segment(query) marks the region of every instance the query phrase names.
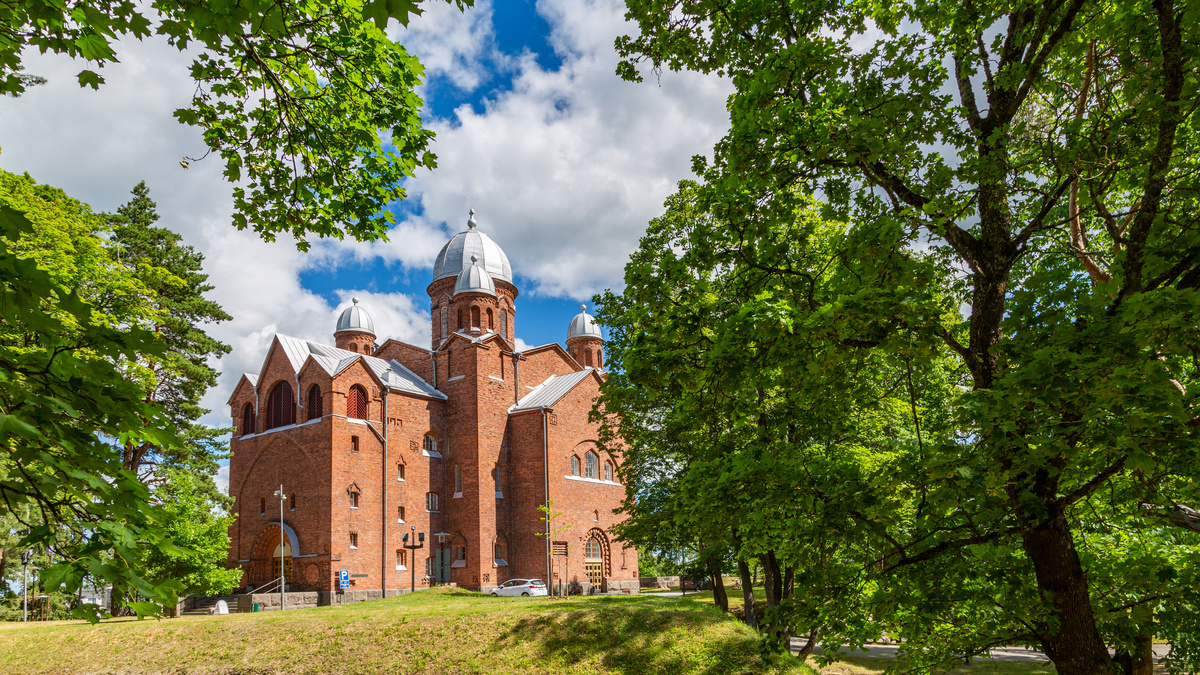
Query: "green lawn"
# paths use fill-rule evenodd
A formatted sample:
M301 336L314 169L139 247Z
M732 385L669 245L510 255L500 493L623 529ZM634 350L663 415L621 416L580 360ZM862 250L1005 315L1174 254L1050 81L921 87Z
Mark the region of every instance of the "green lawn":
M112 620L93 626L79 621L0 625L0 673L206 673L226 675L267 675L277 673L521 673L583 673L720 675L727 673L801 675L811 672L804 665L769 666L759 657L757 637L744 626L693 598L629 597L532 598L497 598L455 589L436 589L398 598L343 606L253 614L156 620Z

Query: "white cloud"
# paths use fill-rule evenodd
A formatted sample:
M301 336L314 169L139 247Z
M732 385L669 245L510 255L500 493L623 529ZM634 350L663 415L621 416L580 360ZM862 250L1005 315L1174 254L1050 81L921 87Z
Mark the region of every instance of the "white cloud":
M29 72L50 79L18 99L0 98L0 166L62 188L100 210L112 210L128 199L130 187L145 178L158 205L163 224L174 229L206 256L205 266L216 289L210 295L235 318L208 330L234 348L218 365L224 376L203 402L214 411L205 421L228 424L225 401L241 372L256 372L275 331L329 343L339 309L302 286L300 272L377 257L399 264L401 274L425 275L449 233L463 229L467 208L477 208L480 227L505 248L517 273L529 283L522 292L584 299L604 287L619 287L626 258L678 179L690 177L690 156L709 151L728 123L724 105L729 83L692 74L664 73L659 83L630 84L616 79L613 39L631 31L616 0L541 0L537 6L552 28L550 39L564 64L554 71L543 70L530 53L506 56L496 53L491 2L479 2L464 14L435 2L400 37L434 75L442 75L462 91L485 90L497 67L512 75L512 88L490 96L479 113L464 105L451 120L433 120L440 168L409 181L410 194L423 208L423 214L400 222L387 243L318 241L309 255L299 253L286 237L271 245L230 227L231 197L215 156L181 169L179 159L205 153L200 131L178 124L170 113L188 104L194 87L186 72L191 59L158 39L124 40L116 47L121 62L102 70L108 82L97 91L79 88L74 76L87 64L52 55L25 54ZM386 291L357 293L376 321L377 334L428 344L426 299ZM344 305L353 291L339 292Z
M227 463L219 467L218 471L214 477L214 482L218 490L223 494L228 494L229 480L229 464Z

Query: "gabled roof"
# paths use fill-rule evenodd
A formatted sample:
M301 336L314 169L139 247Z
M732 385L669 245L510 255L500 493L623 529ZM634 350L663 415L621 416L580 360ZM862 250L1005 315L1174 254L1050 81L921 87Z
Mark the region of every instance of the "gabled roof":
M509 414L550 407L591 374L595 373L595 368L588 367L578 371L564 375L553 375L535 388L508 410Z
M243 373L232 391L230 396L226 404L231 405L244 380L253 389L257 387L258 376L250 373Z
M444 345L451 340L457 337L462 339L470 343L480 344L493 338L497 339L507 348L511 351L512 347L500 333L493 331L484 332L477 336L473 336L464 329L460 329L450 334L438 347L438 351L441 351Z
M375 357L283 335L278 333L275 338L287 356L294 372L298 372L309 358L325 369L330 376L337 375L359 359L388 389L445 400L446 396L396 360L387 361Z

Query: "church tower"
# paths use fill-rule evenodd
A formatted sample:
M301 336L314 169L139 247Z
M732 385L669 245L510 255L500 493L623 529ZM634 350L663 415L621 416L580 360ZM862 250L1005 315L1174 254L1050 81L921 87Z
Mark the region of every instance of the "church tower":
M586 306L581 305L579 314L575 316L569 324L566 342L568 351L578 364L587 367L593 367L599 370L603 370L603 340L600 330L593 317L586 312Z

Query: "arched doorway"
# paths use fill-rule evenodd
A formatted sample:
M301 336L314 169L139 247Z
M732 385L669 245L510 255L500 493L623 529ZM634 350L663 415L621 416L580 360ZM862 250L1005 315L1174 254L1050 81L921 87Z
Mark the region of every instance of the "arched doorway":
M282 527L282 534L279 522L272 522L263 526L256 539L250 565L248 583L259 587L279 578L281 572L285 574L290 586L299 580L295 578L293 560L299 554L298 543L294 530L285 523Z
M586 537L584 544L584 568L589 584L594 588L599 589L603 588L603 581L608 575L608 543L607 538L603 531L593 527Z

